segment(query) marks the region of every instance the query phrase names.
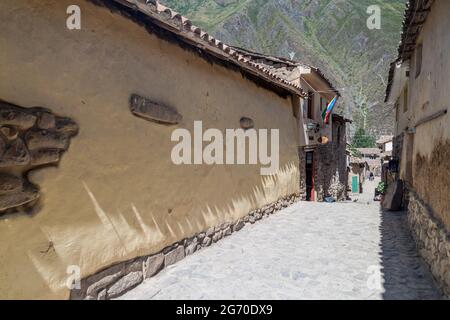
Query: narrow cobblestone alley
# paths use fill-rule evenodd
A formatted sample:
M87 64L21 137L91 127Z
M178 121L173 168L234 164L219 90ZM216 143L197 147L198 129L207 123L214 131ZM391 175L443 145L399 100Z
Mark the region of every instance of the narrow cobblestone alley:
M405 213L380 212L379 203L371 201L376 182L366 184L365 192L356 202L336 203L298 203L223 240L173 265L126 294L120 299L437 299L441 297L427 269L419 257L406 225Z

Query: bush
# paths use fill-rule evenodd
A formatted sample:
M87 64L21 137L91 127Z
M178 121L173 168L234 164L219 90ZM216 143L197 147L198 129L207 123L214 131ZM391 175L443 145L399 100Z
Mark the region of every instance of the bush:
M376 147L376 138L372 135L365 132L364 128L358 128L353 136L352 145L355 148L372 148Z
M382 182L380 182L377 187L376 189L378 193L379 192L381 194L385 194L387 187L386 183Z

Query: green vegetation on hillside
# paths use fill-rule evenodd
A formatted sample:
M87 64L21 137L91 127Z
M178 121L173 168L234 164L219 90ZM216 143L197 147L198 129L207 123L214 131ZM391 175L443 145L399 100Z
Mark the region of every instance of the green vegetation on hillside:
M353 137L351 145L354 148L375 148L376 146L376 140L375 136L372 135L367 133L364 129L365 128L359 127L356 131Z

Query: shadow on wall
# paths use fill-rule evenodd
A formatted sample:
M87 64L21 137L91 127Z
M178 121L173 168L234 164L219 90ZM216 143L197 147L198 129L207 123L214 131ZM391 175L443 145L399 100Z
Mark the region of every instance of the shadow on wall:
M69 265L80 266L82 277L88 276L110 265L137 257L155 253L180 240L225 222L232 222L238 219L237 214L244 215L252 210L279 199L272 199L274 188L281 188L280 192L284 195L289 192L289 186L281 186L281 181L289 181L298 171L295 163L289 163L280 169L278 175L262 177L260 184L253 187L251 193L233 198L224 205L205 204L200 215L189 215L189 211L182 217L167 216L164 220L153 213L151 208L139 208L130 202L127 209L110 212L98 200L95 195L95 190L91 190L86 182L81 183L92 204L93 210L98 218L97 222L74 226L40 226L41 231L49 243L48 248L38 253L28 251L28 257L37 272L52 293L65 289L68 276L66 272ZM90 248L79 247L80 239L92 239ZM96 261L100 265L92 265L92 261ZM70 251L66 249L72 247Z
M388 300L427 300L442 299L442 296L437 287L427 266L418 253L414 240L411 235L408 227L406 211L392 212L381 210L381 217L380 233L381 237L381 258L382 272L384 280L384 288L383 299Z

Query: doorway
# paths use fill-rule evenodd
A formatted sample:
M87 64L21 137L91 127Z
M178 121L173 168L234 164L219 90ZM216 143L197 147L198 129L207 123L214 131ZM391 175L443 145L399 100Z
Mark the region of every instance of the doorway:
M306 201L315 201L315 197L314 195L315 191L314 180L314 151L309 151L306 154Z
M360 190L359 185L358 176L353 176L352 179L352 193L359 193Z

